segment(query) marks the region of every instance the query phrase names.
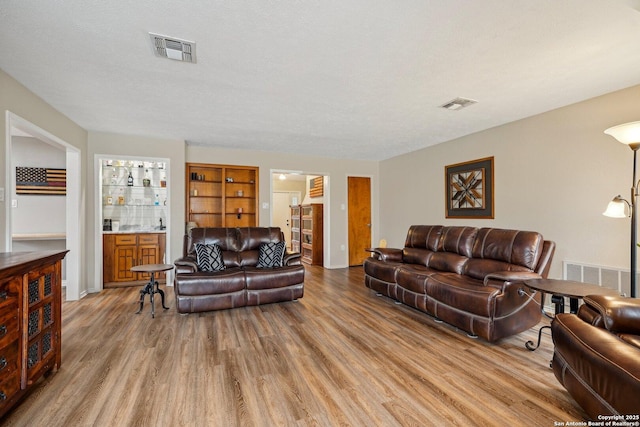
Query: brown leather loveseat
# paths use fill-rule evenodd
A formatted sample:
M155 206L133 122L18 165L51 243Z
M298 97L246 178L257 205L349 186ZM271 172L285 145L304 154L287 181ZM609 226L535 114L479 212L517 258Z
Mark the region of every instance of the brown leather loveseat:
M177 312L182 313L191 313L296 300L303 297L304 267L300 264L300 253L285 253L282 247L282 256L276 264L282 266L269 266L261 265L270 255L264 248L270 248L277 244L284 245L284 236L279 227L245 227L243 228L193 228L185 238L183 256L174 262L176 272L174 281ZM196 250L199 243L201 249L209 249L218 256L217 261L224 264L214 266L212 271L203 271L203 267L212 270L200 257ZM215 260L209 260L215 265Z
M596 295L591 295L584 298L577 314L557 314L551 325L552 337L555 345L552 365L555 376L577 402L594 421L603 421L610 420L628 422L636 426L640 412L640 303L639 299Z
M371 248L372 256L364 261L365 285L373 290L424 312L467 332L471 336L479 336L491 342L526 330L537 324L541 316L538 296L533 299L519 291L523 286L522 280L547 277L555 247L553 242L544 240L542 235L536 232L486 228L432 225L414 225L409 228L404 249L388 248Z

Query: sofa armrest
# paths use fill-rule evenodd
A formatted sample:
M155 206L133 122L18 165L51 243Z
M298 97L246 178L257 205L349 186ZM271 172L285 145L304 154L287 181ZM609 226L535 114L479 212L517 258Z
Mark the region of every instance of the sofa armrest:
M602 318L605 328L611 332L616 333L640 335L640 299L600 295L588 295L583 298L584 303L599 313Z
M382 261L397 262L401 262L403 253L402 249L392 248L368 248L364 250L372 253L372 257L376 258Z
M301 263L301 253L295 252L293 253L285 253L283 260L283 265L287 266L296 265L300 265Z
M197 260L194 257L188 256L174 260L174 265L176 270L176 274L185 273L196 273L199 269L197 264Z
M485 276L483 283L486 286L492 283L498 282L504 284L515 282L521 282L525 280L540 279L543 277L539 274L534 272L499 271L501 272L497 272L491 273Z

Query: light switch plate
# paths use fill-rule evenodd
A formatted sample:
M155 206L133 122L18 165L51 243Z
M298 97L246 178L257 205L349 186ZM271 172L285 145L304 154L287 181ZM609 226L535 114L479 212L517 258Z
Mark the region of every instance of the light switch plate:
M263 202L262 205L262 209L269 209L269 203L267 202Z
M18 203L17 199L12 199L11 202L11 207L13 208L17 208L18 204Z

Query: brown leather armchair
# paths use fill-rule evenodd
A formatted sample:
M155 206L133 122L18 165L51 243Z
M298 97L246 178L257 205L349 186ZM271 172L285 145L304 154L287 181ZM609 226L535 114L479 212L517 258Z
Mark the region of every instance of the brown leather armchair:
M555 376L575 400L593 420L599 420L604 415L638 415L640 408L640 300L628 298L597 295L584 297L584 303L576 314L557 314L551 325L552 335L555 346L552 365Z

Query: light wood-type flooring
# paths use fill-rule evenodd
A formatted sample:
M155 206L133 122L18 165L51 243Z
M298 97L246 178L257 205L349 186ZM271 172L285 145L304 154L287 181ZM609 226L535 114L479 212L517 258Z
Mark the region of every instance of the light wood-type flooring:
M549 366L554 344L546 331L540 348L533 353L524 348L525 341L537 338L537 328L493 344L467 337L464 333L415 310L376 295L364 286L362 267L331 270L307 266L304 297L298 301L180 316L174 309L173 287L166 287L170 310L164 311L156 300L156 318L151 319L148 299L142 314L136 315L139 288L113 288L63 305L62 365L59 371L43 380L26 399L0 422L10 426L347 426L553 426L555 422L582 421L586 416L556 380Z

